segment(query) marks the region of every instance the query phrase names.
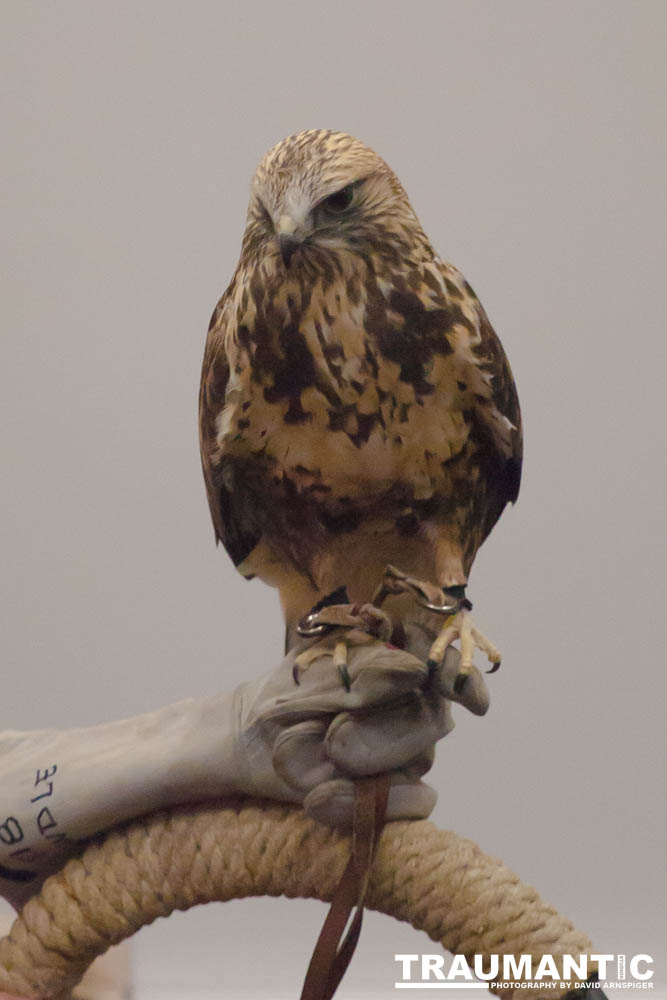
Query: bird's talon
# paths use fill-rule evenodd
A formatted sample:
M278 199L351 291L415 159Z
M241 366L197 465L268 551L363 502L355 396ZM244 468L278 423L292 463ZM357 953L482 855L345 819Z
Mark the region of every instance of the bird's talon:
M337 669L343 685L346 691L350 693L351 687L351 678L346 664L338 665Z
M439 664L444 658L447 649L456 638L460 643L460 660L459 671L454 690L460 693L466 677L474 671L473 658L474 650L478 649L485 653L492 664L491 672L495 672L500 665L501 657L497 649L473 624L463 599L459 611L445 621L429 652L428 663L430 670L432 664Z
M302 652L295 658L292 670L292 674L295 682L298 686L300 683L300 675L309 669L312 662L325 654L319 644L315 644Z

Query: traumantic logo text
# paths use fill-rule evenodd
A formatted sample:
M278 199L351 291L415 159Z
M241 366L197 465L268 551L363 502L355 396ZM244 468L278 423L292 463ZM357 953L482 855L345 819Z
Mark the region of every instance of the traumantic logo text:
M401 965L401 978L394 983L396 989L447 989L532 988L561 990L586 984L590 989L653 989L653 958L646 954L628 956L624 954L559 955L544 955L537 961L532 955L474 955L471 964L465 955L454 955L451 964L445 969L445 956L437 954L397 954L394 959Z

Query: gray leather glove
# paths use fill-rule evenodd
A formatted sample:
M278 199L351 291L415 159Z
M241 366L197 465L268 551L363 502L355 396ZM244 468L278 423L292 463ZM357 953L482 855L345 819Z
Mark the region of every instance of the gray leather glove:
M330 825L345 826L351 822L354 793L353 777L388 772L393 774L386 817L390 819L426 818L433 809L437 793L420 780L433 764L435 743L453 729L450 701L457 701L476 714L483 714L488 706L488 692L481 674L475 669L458 694L454 689L459 667L459 651L451 647L436 675L430 678L424 661L406 650L398 650L381 642L348 650L349 692L345 688L330 654L314 661L300 676L298 688L291 679L297 652L293 650L274 673L242 687L241 757L247 769L245 787L257 795L302 802L307 814ZM415 626L408 637L408 647L427 655L431 640Z
M40 887L46 875L81 848L81 842L124 821L175 804L215 799L225 796L256 796L303 803L308 814L323 822L343 826L351 821L355 776L391 772L388 819L427 817L435 804L436 792L419 779L432 765L435 742L452 729L450 701L458 701L478 715L488 707L488 695L482 676L474 670L458 694L453 690L458 670L458 652L451 647L439 671L431 678L421 658L429 643L416 626L407 643L418 655L375 642L349 650L347 691L329 653L313 661L296 684L293 675L295 651L264 677L243 683L232 693L187 700L134 718L83 729L0 733L0 894L19 908Z

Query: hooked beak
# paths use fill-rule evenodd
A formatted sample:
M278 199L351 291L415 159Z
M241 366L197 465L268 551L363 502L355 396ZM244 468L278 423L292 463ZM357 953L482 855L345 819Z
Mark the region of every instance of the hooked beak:
M289 268L291 260L295 252L301 243L301 240L293 234L280 234L278 240L281 256L286 268Z
M276 231L280 253L283 261L286 268L289 268L291 260L296 250L301 244L302 240L296 233L297 226L293 219L287 215L283 215L279 220L276 227Z

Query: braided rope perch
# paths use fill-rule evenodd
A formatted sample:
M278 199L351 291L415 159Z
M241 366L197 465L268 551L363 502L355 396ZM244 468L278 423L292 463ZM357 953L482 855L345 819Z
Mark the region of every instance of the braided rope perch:
M330 900L349 856L349 838L305 818L300 809L252 800L163 811L113 831L46 881L40 894L28 902L6 938L0 940L0 989L28 997L65 1000L95 957L159 917L206 902L267 895ZM534 956L590 953L590 942L500 862L485 855L474 843L423 821L388 823L381 837L369 885L367 906L413 924L451 952L465 954L530 954ZM537 989L523 988L516 992L522 997L540 995ZM499 997L512 997L513 988L497 989ZM549 997L558 997L559 990L549 990Z

